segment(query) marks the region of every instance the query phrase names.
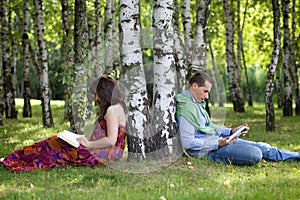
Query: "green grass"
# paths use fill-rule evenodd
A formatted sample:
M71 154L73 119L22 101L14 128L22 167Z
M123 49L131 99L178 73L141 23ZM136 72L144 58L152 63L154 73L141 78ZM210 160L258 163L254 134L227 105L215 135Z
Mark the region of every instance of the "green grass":
M107 199L111 200L124 199L168 199L176 199L180 200L187 199L292 199L300 199L300 165L296 162L262 162L252 167L228 166L212 163L200 159L181 157L174 162L149 173L126 173L109 167L95 168L58 168L47 171L40 170L33 172L17 174L0 167L0 199L100 199ZM12 151L21 147L46 138L64 129L68 129L68 124L63 121L63 105L61 101L52 101L52 109L56 126L48 129L42 128L40 101L32 101L33 113L33 118L29 119L22 118L22 101L17 99L17 105L19 116L18 120L4 120L4 126L0 128L0 157L4 157ZM246 113L238 114L233 112L231 107L227 106L225 123L229 126L235 126L245 122L249 123L251 130L246 137L250 140L267 142L278 147L293 151L300 151L300 117L283 118L281 110L276 110L276 133L265 133L265 116L264 105L255 104L254 108L246 107Z

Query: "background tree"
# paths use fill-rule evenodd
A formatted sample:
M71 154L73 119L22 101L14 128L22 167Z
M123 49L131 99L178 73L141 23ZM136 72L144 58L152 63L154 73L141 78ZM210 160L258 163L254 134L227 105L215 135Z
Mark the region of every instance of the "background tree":
M283 116L292 116L293 113L292 108L292 92L291 79L290 68L291 70L290 63L290 39L289 18L289 5L290 1L288 0L282 0L282 4L283 24L283 64L284 84L284 91L283 112Z
M274 37L273 50L271 60L269 67L267 76L266 91L265 97L266 101L266 131L275 131L275 115L273 99L274 81L274 74L276 70L278 63L279 56L280 50L280 10L278 0L272 0L273 14L273 19L274 29L273 27Z
M71 100L72 90L72 86L74 74L72 49L73 47L71 35L70 19L69 16L70 16L69 5L68 0L61 0L62 14L62 24L63 34L62 39L61 54L63 59L64 73L63 81L64 87L64 96L65 104L64 109L65 107L64 117L66 120L70 122L70 127L74 127L74 122L72 108Z
M1 36L2 56L3 84L4 90L5 108L5 112L6 118L11 119L17 118L17 111L15 107L14 93L13 86L13 78L14 72L12 64L11 66L8 42L9 38L9 29L7 19L7 4L6 0L2 0L1 3L1 9L0 13L1 17Z
M243 99L242 98L240 92L240 84L237 79L236 68L234 52L234 23L232 11L232 5L228 5L228 0L223 0L223 7L225 15L226 21L226 59L227 67L228 79L230 94L231 100L233 104L234 111L239 112L245 112Z
M42 0L35 0L34 2L36 14L36 18L35 22L38 47L39 52L38 57L39 63L39 72L40 70L39 76L41 95L42 106L43 118L43 123L44 127L50 127L54 126L54 125L51 108L50 103L50 90L49 86L48 69L48 60L46 45L44 38L43 12L42 7Z
M75 72L74 84L72 92L73 96L72 95L73 115L74 119L75 131L80 134L84 133L85 120L87 116L88 101L87 96L88 91L87 90L88 66L86 65L88 60L88 51L87 53L88 45L87 20L86 13L86 0L75 0L75 4L74 37L74 74Z
M293 85L295 98L295 105L296 103L295 111L296 115L300 115L300 99L299 86L299 82L297 66L295 53L296 49L296 35L295 37L296 29L296 14L295 10L296 2L295 0L292 0L292 28L291 47L291 52L290 56L291 62L291 72Z
M23 34L22 38L23 54L23 64L24 62L23 69L23 96L24 100L23 111L23 117L32 117L31 103L30 102L31 97L30 78L30 64L29 45L29 38L28 34L29 22L29 2L28 0L24 0L24 6L23 11L24 9L23 20Z

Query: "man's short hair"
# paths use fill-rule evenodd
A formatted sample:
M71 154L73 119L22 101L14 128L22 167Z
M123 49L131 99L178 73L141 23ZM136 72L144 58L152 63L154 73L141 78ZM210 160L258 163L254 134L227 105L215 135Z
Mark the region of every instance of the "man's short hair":
M198 71L200 72L197 72L190 78L189 83L191 86L193 83L197 83L199 87L201 87L205 85L205 82L210 82L208 83L212 84L212 81L209 75L206 73L202 71Z

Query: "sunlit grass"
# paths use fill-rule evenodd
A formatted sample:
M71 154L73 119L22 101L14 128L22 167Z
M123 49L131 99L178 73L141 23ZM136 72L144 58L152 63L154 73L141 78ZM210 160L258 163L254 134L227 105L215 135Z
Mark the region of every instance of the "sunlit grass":
M127 173L117 168L106 167L93 169L89 168L57 168L47 171L40 170L28 173L17 174L0 167L0 199L102 199L131 199L176 199L180 200L187 199L299 199L300 195L300 167L298 162L262 162L252 167L228 166L213 163L199 159L182 157L174 162L147 173ZM265 116L264 105L255 103L253 108L246 106L246 113L233 113L232 105L226 104L224 123L231 127L244 123L248 123L251 129L245 138L254 141L263 141L287 150L300 151L300 117L282 117L282 111L276 108L276 130L273 134L265 132ZM40 101L32 100L33 117L29 119L22 118L22 100L16 99L19 115L17 120L4 120L4 126L0 128L0 157L4 157L14 150L37 141L44 139L60 131L68 128L68 124L63 119L63 101L52 101L52 108L55 124L54 128L43 129Z

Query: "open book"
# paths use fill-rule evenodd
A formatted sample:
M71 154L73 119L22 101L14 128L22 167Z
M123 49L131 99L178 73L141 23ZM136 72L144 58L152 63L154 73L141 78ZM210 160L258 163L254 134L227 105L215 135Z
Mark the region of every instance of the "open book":
M75 133L65 130L62 132L60 132L57 134L58 138L62 139L63 140L73 146L77 148L78 148L80 144L77 140L77 138L83 137L84 135L75 134Z

